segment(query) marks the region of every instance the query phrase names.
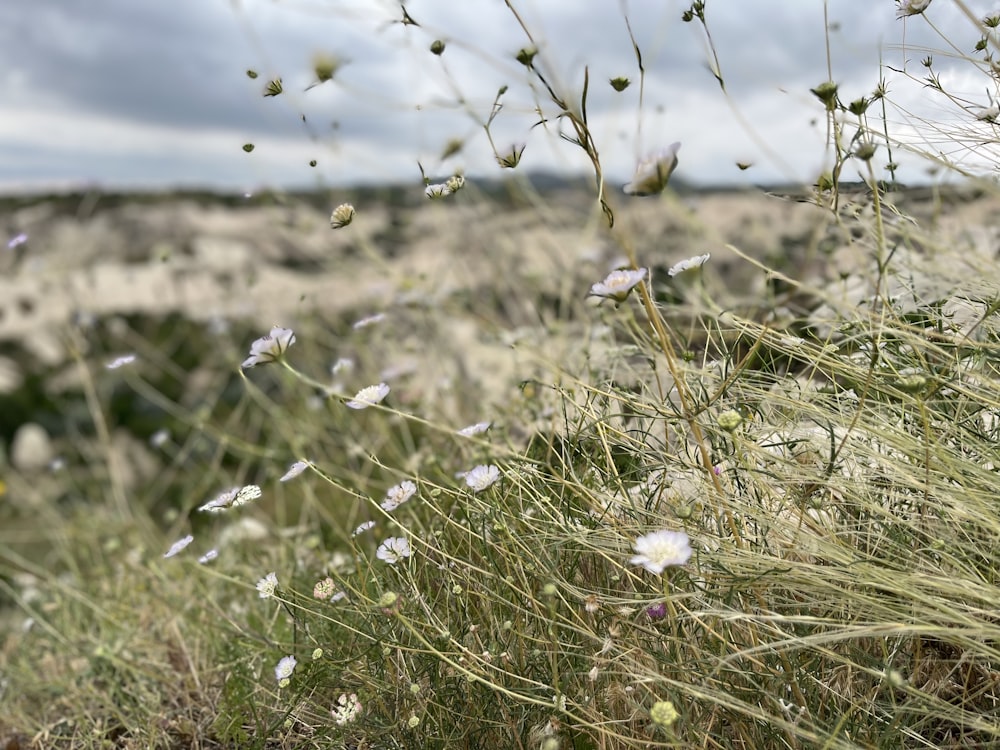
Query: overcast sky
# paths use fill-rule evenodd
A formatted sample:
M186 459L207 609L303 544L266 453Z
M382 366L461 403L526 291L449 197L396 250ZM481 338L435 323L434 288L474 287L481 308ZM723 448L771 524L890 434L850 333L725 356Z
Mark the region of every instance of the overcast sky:
M0 3L0 190L96 184L106 187L204 186L244 191L262 186L322 186L412 180L419 185L418 160L435 179L460 168L470 176L500 174L481 125L500 86L510 87L493 127L498 148L526 143L521 168L583 173L588 165L580 151L559 138L558 112L514 54L530 42L503 0L410 0L405 7L419 26L403 25L400 3L385 0L6 0ZM626 181L640 154L681 140L679 176L700 183L813 181L824 163L825 128L821 106L808 90L828 78L823 0L707 0L708 19L729 93L728 101L709 72L707 46L701 25L680 20L687 4L670 0L513 0L540 50L536 65L559 92L579 100L585 65L590 71L589 121L610 180ZM952 0L934 0L925 18L896 19L894 0L828 0L833 77L845 102L872 91L879 79L879 62L921 78L924 49L945 50L951 42L969 55L979 35ZM968 62L949 61L943 51L935 54L935 67L960 98L957 104L886 68L894 130L919 139L927 134L916 118L947 119L962 115L990 135L969 113L988 105L987 79ZM331 54L344 61L333 80L309 90L315 54ZM626 9L647 69L643 105L639 110L638 72L622 10ZM923 162L903 156L905 182L925 178ZM273 99L261 96L268 79L282 77L286 93ZM462 138L466 147L443 163L438 159L447 141ZM617 94L607 81L624 75L636 83ZM991 9L986 0L965 0L978 16ZM440 59L428 51L435 38L447 43ZM549 121L537 127L539 102ZM741 173L737 161L755 165Z

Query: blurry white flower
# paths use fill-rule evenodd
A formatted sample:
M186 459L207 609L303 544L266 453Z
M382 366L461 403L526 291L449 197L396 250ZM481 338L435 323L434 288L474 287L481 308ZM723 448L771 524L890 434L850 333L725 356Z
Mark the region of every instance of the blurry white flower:
M710 254L702 254L704 255L695 256L681 261L672 266L668 271L668 276L673 277L685 271L703 266L710 258Z
M412 553L408 540L402 537L392 537L383 541L376 550L376 557L391 565L394 565L401 560L410 556Z
M24 243L28 241L28 235L25 233L21 233L11 238L7 243L8 249L13 249Z
M289 655L282 658L275 667L275 676L279 683L290 678L297 664L297 660L293 656Z
M353 531L352 536L357 536L374 527L375 523L374 521L368 521L361 524Z
M162 447L170 438L170 431L164 428L155 432L149 439L150 445L156 448Z
M409 500L416 492L416 486L414 482L407 480L392 487L388 490L385 498L381 505L384 510L391 512Z
M298 476L305 471L305 470L309 465L306 461L299 460L292 464L283 476L279 480L279 482L286 482Z
M175 556L184 549L192 542L194 538L191 534L175 542L163 556L165 558L169 558Z
M263 578L258 581L256 585L260 598L265 599L272 597L277 589L278 583L276 573L270 572Z
M463 475L467 486L477 493L486 489L500 479L500 473L499 468L495 465L492 464L488 465L478 465Z
M638 165L631 182L624 186L624 192L630 195L645 196L661 193L666 186L672 173L678 164L677 153L681 145L679 141L659 152L650 155Z
M353 693L349 695L343 694L340 696L331 712L337 725L343 725L349 723L355 719L362 709L362 705L355 694Z
M425 191L425 195L430 199L440 199L450 194L451 191L447 184L431 184L426 186Z
M356 212L354 206L348 203L344 203L336 207L333 211L330 218L330 224L333 229L338 229L349 225L354 219Z
M211 549L199 558L198 562L201 564L205 564L214 560L218 557L218 553L217 549Z
M272 328L269 334L254 341L251 346L250 355L241 365L242 368L248 368L257 365L277 361L296 340L295 336L292 330L276 326Z
M921 14L929 7L931 0L897 0L898 9L897 10L897 18L903 18L909 16Z
M238 487L234 487L221 493L213 499L199 507L198 510L202 512L220 512L228 509L231 505L237 494L242 489Z
M248 485L239 489L236 493L231 502L231 507L238 507L260 498L262 494L261 488L256 485Z
M620 269L613 271L601 282L593 284L590 291L590 296L609 298L621 302L627 297L628 293L646 277L647 269L641 268L636 270L626 269Z
M344 371L350 371L354 366L354 361L349 358L338 358L331 368L331 374L335 376Z
M378 323L385 319L385 313L380 313L372 315L360 319L353 324L352 327L355 331Z
M641 565L651 572L660 575L666 567L685 564L691 556L692 551L689 545L689 536L684 532L676 532L665 530L661 530L638 537L634 543L634 549L638 554L631 558L630 563L634 565Z
M978 110L976 114L976 119L979 121L983 121L991 123L995 123L998 117L1000 117L1000 104L992 103L989 107Z
M492 423L488 421L484 421L467 426L457 431L457 434L467 437L474 436L485 432L490 428Z
M347 595L345 591L339 591L331 595L330 602L333 603L346 599Z
M378 404L387 396L390 391L389 385L383 383L366 387L359 391L352 400L346 402L346 406L350 408L360 410Z
M449 193L455 193L465 187L465 178L460 175L454 175L446 181L445 185Z
M105 365L107 369L112 370L117 369L133 362L136 360L136 355L132 354L128 354L126 355L120 356L109 362Z

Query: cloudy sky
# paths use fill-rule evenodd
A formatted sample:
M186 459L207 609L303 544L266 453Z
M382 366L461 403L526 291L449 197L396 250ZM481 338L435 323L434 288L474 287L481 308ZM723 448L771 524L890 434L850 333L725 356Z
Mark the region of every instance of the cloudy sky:
M564 130L537 79L513 58L531 40L502 0L408 0L405 8L418 25L404 25L398 0L8 0L0 4L0 189L6 192L95 183L107 187L205 186L234 191L270 186L326 186L412 180L419 185L419 161L435 179L460 168L471 176L500 174L482 125L500 86L509 87L491 130L498 149L526 143L521 168L583 173L588 166L581 152L558 136ZM585 66L590 72L589 122L610 180L626 181L640 154L681 140L679 176L703 184L813 180L824 164L825 125L821 106L808 90L828 78L823 0L707 0L708 21L729 94L725 97L708 69L709 52L701 25L680 20L687 4L670 0L512 0L538 48L537 67L560 94L579 102ZM988 140L990 124L976 122L974 113L989 105L988 78L971 63L946 55L951 44L968 55L980 35L953 0L934 0L925 18L896 19L894 0L827 0L831 65L844 102L871 92L881 75L889 82L889 120L894 132L932 153L940 148L921 119L944 122L962 118ZM928 48L953 99L919 85ZM334 56L343 62L333 80L312 88L316 55ZM926 162L899 152L906 182L926 179ZM637 66L624 19L628 16L647 72L641 109ZM262 96L267 80L281 77L286 93L269 99ZM462 150L442 163L441 152L452 138L464 141ZM618 75L636 82L621 94L607 82ZM989 10L987 0L964 0L977 16ZM965 144L944 155L962 162L972 151ZM428 51L436 38L447 44L440 58ZM744 173L735 163L754 163Z

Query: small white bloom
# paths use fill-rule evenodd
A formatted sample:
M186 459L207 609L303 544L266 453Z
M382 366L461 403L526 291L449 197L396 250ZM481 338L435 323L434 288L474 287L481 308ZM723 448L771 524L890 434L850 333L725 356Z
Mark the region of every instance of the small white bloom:
M283 476L279 480L279 482L286 482L298 476L305 471L305 470L310 465L305 461L299 460L292 464Z
M334 594L330 597L330 602L333 603L346 599L347 595L345 591L339 591Z
M265 599L269 598L273 596L278 586L278 581L275 572L270 572L263 578L258 581L256 585L260 598Z
M198 562L201 564L205 564L214 560L218 557L218 553L217 549L211 549L199 558Z
M659 152L652 154L639 163L633 176L632 181L624 186L624 192L630 195L643 196L654 195L662 192L665 188L671 175L678 163L677 153L681 145L679 141Z
M165 558L169 558L175 556L184 549L192 542L194 538L191 534L175 542L163 556Z
M465 184L465 178L461 175L454 175L446 181L445 185L449 193L455 193L464 188Z
M354 219L356 212L354 206L348 203L344 203L336 207L331 214L330 221L332 229L342 228L350 224Z
M386 316L385 313L378 313L360 319L352 325L353 330L357 330L377 324L384 320Z
M241 488L239 487L234 487L221 493L213 499L199 507L198 510L202 512L221 512L228 509L237 495Z
M897 12L897 18L903 18L909 16L921 14L929 7L931 0L897 0L898 7Z
M989 107L978 110L975 116L978 121L984 121L990 123L995 123L1000 115L1000 104L992 103Z
M297 664L297 660L293 656L289 655L282 658L275 667L275 677L279 683L290 678Z
M128 354L126 355L120 356L109 362L105 365L106 369L112 370L119 369L119 368L132 363L136 360L136 354Z
M392 487L388 490L385 498L381 505L384 510L391 512L412 498L415 493L417 488L414 482L407 480Z
M660 575L666 567L685 564L693 554L689 544L689 536L684 532L675 532L667 530L661 530L638 537L634 543L635 552L639 553L631 558L630 563L634 565L641 565L651 572Z
M354 366L354 362L351 358L338 358L331 368L331 374L335 376L342 372L352 370Z
M668 271L668 276L673 277L685 271L703 266L710 258L710 254L702 254L704 255L695 256L681 261L672 266Z
M456 433L462 436L469 437L477 435L486 432L491 426L493 424L489 421L485 421L470 425L459 430Z
M390 387L383 382L377 385L368 386L359 391L352 400L345 403L347 407L358 410L363 409L378 404L387 396L390 391Z
M466 473L464 477L467 486L469 487L476 493L483 491L500 479L500 473L499 468L495 465L492 464L488 465L478 465Z
M376 521L368 521L361 524L353 531L352 536L356 537L357 536L374 527Z
M604 281L593 284L590 291L590 296L609 298L621 302L627 297L632 288L638 285L647 276L647 268L641 268L636 270L628 269L619 269L611 272Z
M394 565L401 560L410 556L412 553L408 540L402 537L392 537L383 541L376 550L376 557L391 565Z
M256 485L248 485L239 489L236 494L231 503L231 507L238 507L260 498L262 494L261 488Z
M160 448L167 443L170 438L170 431L164 428L155 432L149 439L150 445L156 448Z
M349 695L342 694L331 712L337 725L343 725L352 722L362 710L362 706L355 693Z
M19 233L19 234L10 239L7 243L8 249L13 249L24 243L28 241L28 235L25 233Z
M445 197L451 193L451 191L447 184L431 184L426 186L425 191L425 195L430 199L439 199Z
M240 366L245 369L261 364L277 361L296 340L295 336L292 330L276 326L272 328L269 334L254 341L251 345L250 355Z

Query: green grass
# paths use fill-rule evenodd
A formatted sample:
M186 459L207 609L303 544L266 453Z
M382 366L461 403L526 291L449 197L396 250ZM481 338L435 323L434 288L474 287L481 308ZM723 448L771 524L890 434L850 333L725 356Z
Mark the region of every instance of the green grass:
M279 362L238 369L258 331L232 330L224 342L187 323L131 320L125 337L141 355L136 365L106 372L99 328L79 366L83 440L55 489L9 473L6 492L36 498L30 512L5 505L0 530L0 602L7 632L0 654L0 738L45 748L619 748L983 748L1000 746L1000 569L996 458L1000 433L1000 294L972 252L956 261L955 236L929 222L908 220L840 131L832 144L838 168L857 164L873 189L849 200L819 183L811 196L827 218L801 256L840 249L848 236L862 261L842 283L862 290L860 297L742 259L748 272L779 281L768 304L737 305L710 262L671 278L651 261L656 242L640 234L610 187L591 208L605 239L652 273L619 302L586 300L595 270L583 265L542 275L500 252L482 259L464 290L442 292L434 278L410 277L380 323L356 331L344 320L303 317ZM144 439L159 426L171 427L156 477L135 481L112 439L123 423ZM660 529L686 532L694 555L657 575L631 562L637 538ZM599 176L600 162L580 107L550 87L541 65L527 73L558 110ZM262 487L262 499L215 515L197 509L225 489L250 484ZM515 216L557 242L556 214L531 195ZM387 400L363 411L345 407L356 390L384 379L393 383ZM458 474L481 464L498 466L500 481L476 492ZM380 507L389 487L414 481L415 496L391 512ZM377 552L388 538L406 539L412 554L390 565ZM445 198L489 213L493 202L470 188ZM340 724L334 712L354 694L363 708ZM899 148L899 143L861 119L862 136ZM275 667L288 654L298 661L287 683L276 680ZM166 560L162 553L189 532L194 545ZM313 587L328 578L340 596L318 600ZM287 483L278 479L299 458L311 466ZM330 377L330 362L352 356L355 368ZM492 427L470 438L455 431L483 419ZM254 588L271 571L279 582L271 597ZM414 372L382 378L383 369L408 363ZM214 546L219 559L201 565L196 558ZM829 115L847 108L832 96Z

